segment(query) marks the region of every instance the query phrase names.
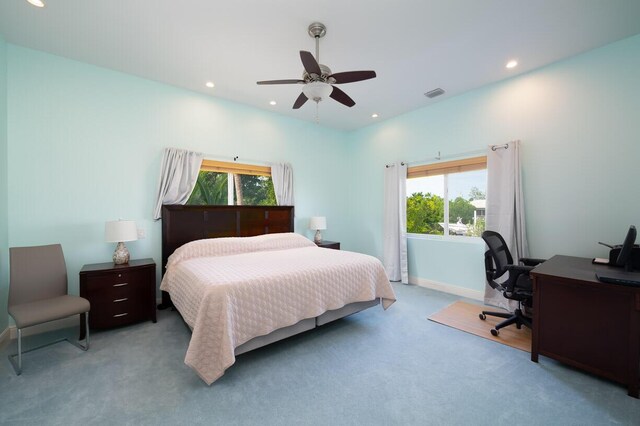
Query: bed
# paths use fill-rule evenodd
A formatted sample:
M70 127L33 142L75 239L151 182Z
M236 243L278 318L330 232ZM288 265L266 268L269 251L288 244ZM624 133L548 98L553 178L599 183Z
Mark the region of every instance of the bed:
M303 236L293 233L293 207L239 206L163 206L163 278L161 286L164 305L173 304L193 333L184 361L208 384L214 383L233 364L237 355L308 330L381 303L386 310L396 299L380 261L373 257L356 253L320 248Z

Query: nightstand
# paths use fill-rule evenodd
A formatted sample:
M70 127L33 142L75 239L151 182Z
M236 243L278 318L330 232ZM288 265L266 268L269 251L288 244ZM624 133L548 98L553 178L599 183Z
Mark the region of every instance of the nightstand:
M153 259L140 259L138 260L131 260L128 264L116 265L112 262L84 265L79 274L80 278L80 296L89 300L91 307L89 318L89 327L99 329L110 328L147 320L156 321L155 301L156 297L156 266ZM83 330L80 335L84 335Z
M340 242L328 241L329 240L324 240L321 242L316 244L318 247L327 248L333 249L340 250Z

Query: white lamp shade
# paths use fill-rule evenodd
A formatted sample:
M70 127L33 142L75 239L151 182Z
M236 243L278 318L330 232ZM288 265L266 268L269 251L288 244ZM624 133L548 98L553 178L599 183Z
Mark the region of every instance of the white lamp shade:
M333 88L330 84L322 82L317 81L305 84L302 90L307 98L317 102L328 98L332 92Z
M323 230L327 229L326 224L326 217L311 217L310 220L309 224L309 228L313 230Z
M124 242L137 240L137 229L134 221L122 220L116 221L109 221L105 223L105 242Z

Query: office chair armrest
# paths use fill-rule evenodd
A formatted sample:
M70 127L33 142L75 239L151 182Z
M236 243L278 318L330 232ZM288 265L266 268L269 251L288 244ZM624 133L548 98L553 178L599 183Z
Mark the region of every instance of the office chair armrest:
M524 265L529 266L535 266L542 263L546 261L546 259L532 258L521 258L519 259Z
M513 271L521 274L524 273L528 273L535 268L533 267L535 266L517 265L507 265L505 269L509 271Z

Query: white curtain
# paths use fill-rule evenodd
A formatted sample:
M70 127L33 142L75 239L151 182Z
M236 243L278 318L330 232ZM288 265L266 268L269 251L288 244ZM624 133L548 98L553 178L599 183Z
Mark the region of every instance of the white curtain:
M385 167L384 210L384 265L387 273L391 281L399 281L408 284L407 247L406 224L406 189L407 165L399 162Z
M529 256L525 225L524 198L523 200L520 155L520 141L508 142L505 149L502 145L489 147L487 157L487 178L486 229L500 233L504 239L515 262L520 258ZM485 288L485 303L511 310L516 307L517 303L504 298L502 294L493 289L487 284Z
M276 163L271 166L271 172L277 204L281 206L294 206L293 178L293 173L291 165L287 163Z
M166 148L162 160L160 177L158 186L157 199L154 214L154 219L157 220L161 218L161 209L163 204L185 204L192 192L195 186L204 155L201 153L173 148Z

